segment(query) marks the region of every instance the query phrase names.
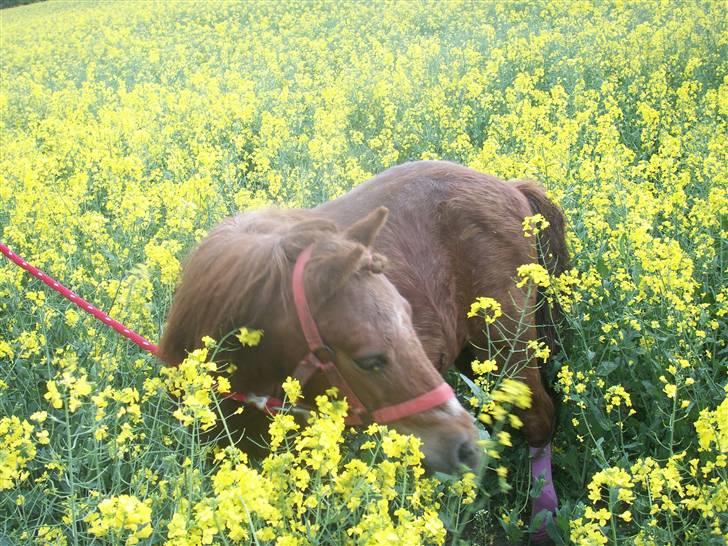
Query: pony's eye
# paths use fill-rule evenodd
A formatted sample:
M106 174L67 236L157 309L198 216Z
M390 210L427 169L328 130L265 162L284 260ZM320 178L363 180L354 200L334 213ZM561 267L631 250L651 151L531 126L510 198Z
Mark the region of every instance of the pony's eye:
M381 354L377 355L366 356L358 358L353 359L356 365L360 368L366 371L378 371L385 367L387 363L386 355Z

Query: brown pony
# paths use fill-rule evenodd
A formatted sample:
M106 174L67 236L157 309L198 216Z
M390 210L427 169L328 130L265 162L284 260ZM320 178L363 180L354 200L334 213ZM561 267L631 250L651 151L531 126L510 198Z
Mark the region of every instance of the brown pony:
M510 183L449 162L419 161L391 168L337 199L309 210L265 210L243 214L224 221L203 240L186 262L160 347L164 359L173 364L181 361L187 352L199 346L203 335L219 336L245 325L266 331L260 346L230 353L239 370L232 378L234 390L272 394L308 350L292 301L291 276L294 262L305 247L314 244L312 258L306 269L305 286L322 337L335 351L335 364L367 408L408 400L436 387L442 375L467 350L484 359L481 349L490 341L503 347L496 357L506 366L509 353L523 352L528 340L555 339L544 318L549 309L537 302L538 295L517 287L514 280L519 265L541 261L554 275L564 270L569 260L564 239L562 214L535 182ZM428 467L444 471L477 464L476 435L471 416L455 400L393 423L394 428L421 437ZM554 404L542 384L537 362L515 370L532 391L532 407L522 414L525 437L532 448L547 446L553 431ZM479 296L490 296L502 303L503 317L485 333L483 319L467 318L468 307ZM542 257L534 238L523 237L523 218L541 212L551 224L541 235L541 244L549 251ZM517 340L504 340L502 332L516 331L515 318L524 310L539 310L525 315L528 322ZM305 390L308 399L328 386L325 377L314 377ZM384 264L384 274L373 273L372 263ZM554 500L545 508L555 510Z

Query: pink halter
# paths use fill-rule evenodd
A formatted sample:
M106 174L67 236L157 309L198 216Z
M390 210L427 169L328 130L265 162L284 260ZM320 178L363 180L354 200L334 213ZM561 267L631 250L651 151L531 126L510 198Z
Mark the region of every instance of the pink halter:
M444 381L434 389L407 401L370 411L362 403L334 363L335 351L323 342L307 301L304 284L304 268L311 256L313 244L302 251L295 263L292 279L293 295L299 321L310 352L299 362L292 376L300 381L302 387L318 371L323 372L328 380L348 401L350 412L345 423L349 425L359 425L371 421L383 424L395 421L411 415L417 414L443 404L454 397L453 389Z

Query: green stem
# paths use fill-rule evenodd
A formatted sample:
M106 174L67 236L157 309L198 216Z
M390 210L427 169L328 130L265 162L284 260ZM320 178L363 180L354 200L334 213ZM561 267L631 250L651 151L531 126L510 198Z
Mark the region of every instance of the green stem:
M677 408L677 401L678 397L676 391L673 398L672 411L670 416L669 433L669 441L668 445L671 458L674 453L673 449L674 435L674 431L675 419Z
M68 407L68 403L64 403L64 407L66 431L67 451L67 469L66 473L70 491L70 495L69 499L71 514L71 532L74 544L78 544L78 532L76 527L77 519L77 511L75 499L76 493L73 448L73 440L71 430L70 417Z

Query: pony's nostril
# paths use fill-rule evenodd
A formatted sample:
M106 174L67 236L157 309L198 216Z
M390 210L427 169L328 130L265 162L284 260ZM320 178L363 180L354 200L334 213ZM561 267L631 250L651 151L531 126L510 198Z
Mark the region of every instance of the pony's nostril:
M458 448L457 453L458 462L467 466L472 469L476 468L479 462L479 452L474 442L470 440L463 441Z

